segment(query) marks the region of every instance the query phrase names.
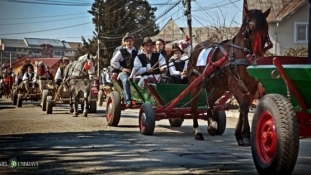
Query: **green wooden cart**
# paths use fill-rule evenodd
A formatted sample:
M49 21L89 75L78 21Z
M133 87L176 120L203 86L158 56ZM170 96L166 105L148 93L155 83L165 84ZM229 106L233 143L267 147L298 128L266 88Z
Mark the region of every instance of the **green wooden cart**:
M299 149L299 137L311 137L311 66L306 57L291 57L279 56L277 57L265 57L258 60L257 65L249 66L247 69L248 73L258 79L267 93L260 101L255 111L252 123L252 130L251 134L253 159L256 167L259 174L291 174L295 166Z
M171 126L174 127L180 127L185 119L192 119L191 114L191 109L190 105L191 99L190 93L181 98L178 96L189 86L186 84L171 84L149 83L145 80L145 87L141 88L137 82L130 80L131 93L133 101L133 108L140 109L139 114L139 124L140 132L145 135L149 135L153 134L155 126L155 121L158 121L162 119L168 119ZM114 78L112 78L115 90L108 94L107 98L106 113L107 122L109 126L117 126L121 116L121 111L126 109L123 98L123 91L122 84ZM217 119L218 127L217 134L220 135L225 131L226 125L226 115L224 111L225 108L223 104L232 96L228 92L225 97L218 102L219 106L223 107L218 110L219 114ZM198 118L200 119L207 120L207 113L206 98L210 95L203 90L199 93ZM179 98L175 105L172 101Z

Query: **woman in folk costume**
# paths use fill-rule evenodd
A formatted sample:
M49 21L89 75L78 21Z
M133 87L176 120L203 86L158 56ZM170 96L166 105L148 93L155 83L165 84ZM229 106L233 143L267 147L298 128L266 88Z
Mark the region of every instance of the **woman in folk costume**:
M162 54L166 61L168 62L168 58L167 53L165 49L165 41L162 39L160 38L155 41L156 48L155 46L155 51Z
M187 70L187 66L188 60L186 60L182 57L184 53L184 52L177 44L173 44L173 49L171 53L171 57L169 61L169 71L170 77L171 77L174 84L186 84L188 83Z
M166 61L164 57L160 53L154 52L153 47L154 47L154 43L151 39L150 37L145 37L142 44L144 51L146 52L139 55L137 55L134 61L134 67L130 77L134 77L138 75L141 75L142 77L139 82L139 84L142 88L144 85L144 79L147 79L150 83L150 81L154 82L159 80L160 74L166 71Z

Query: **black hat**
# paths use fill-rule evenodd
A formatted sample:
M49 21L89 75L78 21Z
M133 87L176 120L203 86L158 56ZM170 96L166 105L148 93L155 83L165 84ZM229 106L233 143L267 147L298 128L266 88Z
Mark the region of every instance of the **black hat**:
M154 46L154 43L151 39L150 37L145 37L143 41L142 46L144 46L144 44L148 43L152 43Z
M178 45L179 44L175 43L172 45L172 48L171 55L173 55L175 51L180 51L183 55L184 51L182 50L181 49Z
M122 39L123 43L126 39L130 38L134 40L135 40L134 36L130 35L130 33L128 31Z

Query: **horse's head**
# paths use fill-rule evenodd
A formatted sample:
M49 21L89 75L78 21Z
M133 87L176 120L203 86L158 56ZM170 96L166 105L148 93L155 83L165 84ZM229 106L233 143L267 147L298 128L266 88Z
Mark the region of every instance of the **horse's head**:
M35 72L37 76L42 76L47 72L46 67L42 61L35 61Z
M88 54L87 57L87 59L85 63L84 64L84 69L87 70L89 75L94 75L95 73L96 64L95 59L96 55L95 57L91 56Z
M246 15L243 21L241 31L244 36L244 40L246 41L248 49L251 49L254 55L261 56L263 56L263 53L269 49L272 48L272 44L269 37L268 31L269 27L266 19L268 16L270 12L271 6L267 11L263 12L260 10L255 9L249 10L245 7L244 8Z

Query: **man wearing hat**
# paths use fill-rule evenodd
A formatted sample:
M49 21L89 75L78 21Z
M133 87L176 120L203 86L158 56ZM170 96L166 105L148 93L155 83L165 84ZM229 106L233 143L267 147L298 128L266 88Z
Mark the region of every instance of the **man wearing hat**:
M184 52L177 44L173 44L171 53L171 57L169 61L169 73L172 79L175 84L186 84L188 83L187 72L187 66L188 60L185 60L186 57L182 57L184 53Z
M162 54L158 53L159 52L154 52L153 47L154 47L154 43L149 36L143 39L142 47L144 48L144 53L141 54L137 56L136 57L134 61L134 70L131 76L141 75L142 77L145 76L152 78L152 77L158 80L160 74L165 72L166 70L166 61Z
M110 78L107 68L103 68L103 73L101 75L101 80L103 81L101 81L103 85L108 85L112 87L113 86L110 80Z
M31 66L32 70L34 70L34 66L31 64L31 60L27 58L26 60L25 58L25 62L21 70L18 74L17 78L16 85L18 85L22 82L22 78L27 71L29 66L30 68Z
M131 72L133 68L134 59L139 53L138 48L137 50L134 46L135 37L129 34L131 33L126 33L122 40L124 47L117 51L115 55L112 57L111 61L111 65L114 69L113 72L120 73L119 78L122 83L124 91L124 97L126 104L127 107L131 107L132 103L131 95L130 91L130 87L128 79L129 75Z
M55 84L59 86L61 83L64 75L64 71L65 67L69 64L70 60L68 57L63 57L62 60L63 64L57 69L55 76Z

